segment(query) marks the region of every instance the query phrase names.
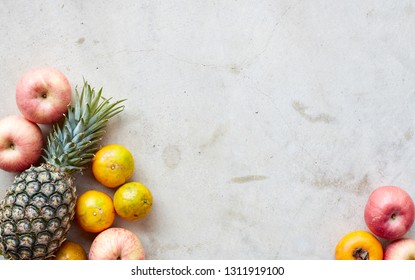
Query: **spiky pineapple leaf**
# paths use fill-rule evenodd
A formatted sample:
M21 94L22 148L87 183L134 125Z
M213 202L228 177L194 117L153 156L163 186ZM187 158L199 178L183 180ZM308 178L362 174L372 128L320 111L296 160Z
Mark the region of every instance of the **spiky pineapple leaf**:
M54 125L53 129L47 139L47 144L42 156L47 163L54 165L58 167L69 174L82 171L85 167L92 159L99 147L99 143L105 133L105 128L108 120L123 111L125 107L120 104L126 100L112 101L112 98L107 99L102 96L102 88L97 91L84 80L84 84L80 93L75 87L75 104L69 106L67 114L65 115L63 123Z

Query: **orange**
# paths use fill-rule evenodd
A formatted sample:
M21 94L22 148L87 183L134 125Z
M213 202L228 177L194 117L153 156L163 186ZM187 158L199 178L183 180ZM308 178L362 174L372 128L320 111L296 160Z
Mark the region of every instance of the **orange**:
M125 183L132 176L134 169L134 159L130 151L125 147L121 145L117 144L111 144L105 146L98 150L93 159L92 164L92 171L95 178L99 182L103 185L110 188L115 188Z
M118 188L114 194L114 207L118 215L123 218L131 221L140 219L146 216L150 211L152 207L153 200L152 195L149 189L143 184L139 182L130 182L125 184Z
M336 246L335 251L335 260L383 260L383 248L381 243L374 235L369 232L362 230L357 230L351 232L347 234L340 240Z
M86 252L82 246L78 243L69 241L64 241L61 246L56 253L55 258L55 260L87 260L87 256Z
M97 233L102 231L110 227L113 223L115 219L115 211L112 199L110 196L103 192L95 190L89 190L84 193L78 197L76 204L76 219L78 223L82 229L88 232Z

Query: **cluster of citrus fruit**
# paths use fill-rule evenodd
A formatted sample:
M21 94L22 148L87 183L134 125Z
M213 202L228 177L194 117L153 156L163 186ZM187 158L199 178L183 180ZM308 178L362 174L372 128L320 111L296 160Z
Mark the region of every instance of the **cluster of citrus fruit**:
M134 159L130 151L124 146L117 144L110 144L103 147L96 153L92 162L92 172L96 180L104 186L115 190L113 197L102 191L94 189L88 190L79 196L76 203L76 207L75 218L78 224L84 231L92 233L99 233L111 227L117 215L126 220L131 221L137 220L146 216L150 211L152 207L152 195L149 189L142 183L128 180L132 177L134 170ZM57 259L86 259L85 251L79 243L66 241L61 247L56 256Z

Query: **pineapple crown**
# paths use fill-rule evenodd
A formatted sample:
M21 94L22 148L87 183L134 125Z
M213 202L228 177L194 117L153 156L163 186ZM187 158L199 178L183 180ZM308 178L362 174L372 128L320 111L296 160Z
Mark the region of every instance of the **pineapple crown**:
M69 174L76 172L81 172L86 164L90 163L99 147L99 143L105 133L105 127L109 119L124 110L124 106L120 105L125 99L117 101L111 102L111 98L106 100L102 95L102 88L97 92L84 79L84 84L81 93L75 87L75 105L68 105L68 111L64 118L63 123L59 124L55 124L52 131L47 138L47 144L42 156L47 163L56 166L61 170Z

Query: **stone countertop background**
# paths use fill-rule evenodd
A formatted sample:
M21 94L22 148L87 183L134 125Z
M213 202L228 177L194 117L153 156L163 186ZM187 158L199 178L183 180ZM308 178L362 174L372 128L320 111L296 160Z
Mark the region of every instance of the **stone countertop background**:
M357 229L367 229L363 219L363 209L370 192L380 185L400 185L415 198L415 111L415 5L413 1L331 1L327 0L227 1L25 1L5 0L0 2L0 74L2 105L0 117L19 113L15 101L15 87L20 76L29 69L42 66L56 67L66 74L72 86L81 85L84 78L97 88L103 87L104 96L128 99L124 113L111 120L102 144L117 143L130 148L136 160L136 170L131 180L143 182L153 192L154 208L146 218L131 223L117 218L114 225L130 229L140 237L149 259L333 259L335 245L344 234ZM113 195L113 191L94 181L89 168L82 176L77 176L78 195L89 189L98 189ZM74 222L68 238L82 243L88 251L94 234L83 233ZM16 174L4 172L0 173L2 196ZM415 237L415 226L406 236ZM50 127L42 126L46 134Z

